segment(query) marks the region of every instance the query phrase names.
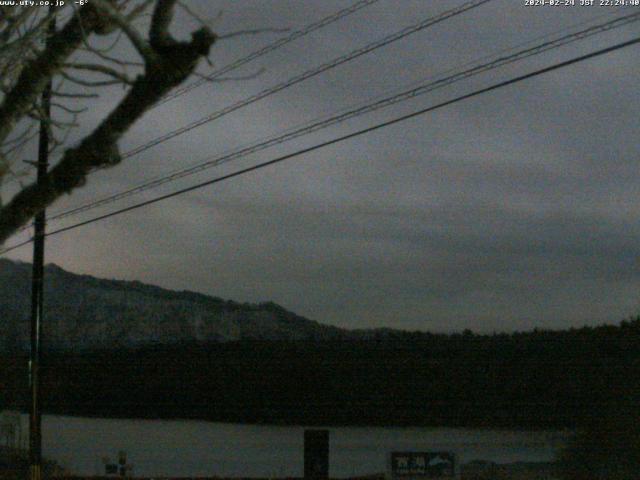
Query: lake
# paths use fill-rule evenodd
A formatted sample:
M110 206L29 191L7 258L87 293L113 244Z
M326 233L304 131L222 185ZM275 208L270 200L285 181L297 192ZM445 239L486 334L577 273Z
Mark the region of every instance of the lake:
M268 477L303 476L303 434L305 426L259 426L198 421L101 419L45 415L43 419L43 455L56 460L74 474L91 475L104 473L104 457L116 462L119 449L126 451L135 476L251 476ZM463 464L476 458L502 463L521 461L551 461L569 436L567 432L533 432L502 430L432 428L330 427L330 475L338 477L385 472L388 453L392 451L423 450L454 451ZM21 415L23 432L27 432L28 416Z

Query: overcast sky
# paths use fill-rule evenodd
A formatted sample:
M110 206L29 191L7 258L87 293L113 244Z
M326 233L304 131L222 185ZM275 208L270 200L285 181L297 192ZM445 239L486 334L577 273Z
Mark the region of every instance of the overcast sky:
M346 328L386 327L449 332L467 328L482 332L558 328L616 322L640 312L640 190L639 151L640 137L640 46L635 46L492 92L274 166L47 239L46 260L71 271L110 278L139 280L169 288L193 290L239 301L256 302L271 300L313 320ZM177 169L252 143L318 118L462 68L466 64L551 33L557 36L634 11L605 7L526 7L523 0L496 0L343 65L142 153L111 170L96 173L84 188L59 201L50 211L63 211ZM206 84L148 113L120 144L125 151L363 45L463 3L458 0L380 0L373 5L234 71L235 76L266 70L252 80ZM472 78L405 102L52 225L57 228L239 169L442 101L517 75L640 35L640 22ZM186 1L204 17L223 12L214 29L221 34L247 28L284 27L296 30L351 4L346 1L276 0ZM287 34L277 33L219 41L209 56L217 68ZM93 104L75 138L87 133L113 104L117 89ZM186 16L177 17L174 31L182 35L197 27ZM10 257L30 261L30 246L11 253Z

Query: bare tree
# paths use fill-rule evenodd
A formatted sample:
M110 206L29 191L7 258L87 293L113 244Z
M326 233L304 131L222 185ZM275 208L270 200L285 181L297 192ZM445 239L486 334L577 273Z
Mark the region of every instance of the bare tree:
M0 182L19 180L21 173L20 152L37 133L37 125L43 116L38 101L47 84L54 78L52 105L60 114L47 121L54 148L59 148L60 157L41 184L24 185L5 205L0 201L0 245L34 216L61 196L83 185L90 172L118 164L121 159L117 143L138 119L164 96L194 73L200 60L207 57L217 36L205 25L192 33L189 41L177 41L169 32L178 0L92 0L80 7L63 9L65 14L57 14L60 27L47 33L52 16L35 8L0 6ZM82 113L81 102L98 95L100 90L114 84L122 85L127 92L105 118L87 135L72 147L65 147L64 138L77 123L77 116ZM139 58L133 61L125 55L113 54L113 48L99 48L94 41L113 37L128 41Z

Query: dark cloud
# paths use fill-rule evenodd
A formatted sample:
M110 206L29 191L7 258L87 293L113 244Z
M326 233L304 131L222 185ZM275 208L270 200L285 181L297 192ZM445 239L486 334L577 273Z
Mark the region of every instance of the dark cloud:
M441 331L469 328L482 331L554 328L618 321L637 311L640 282L637 266L640 251L638 145L640 99L637 74L640 49L635 47L515 85L243 177L50 239L47 258L69 269L108 277L133 278L173 288L190 289L243 301L273 300L315 320L347 327L383 326ZM521 2L497 1L357 60L148 151L113 170L96 174L88 187L58 204L61 209L122 189L131 184L268 137L286 129L402 87L504 49L600 17L603 22L616 11L603 8L525 8ZM253 80L204 86L150 113L124 140L124 150L223 107L304 70L461 2L385 1L245 67L241 74L266 66L267 72ZM533 69L627 39L640 33L637 23L519 63L267 151L126 201L125 205L369 125ZM345 6L345 2L277 2L217 2L224 13L217 28L221 32L258 26L301 26ZM273 35L221 42L211 56L219 66L271 41ZM110 104L105 98L88 117L97 120ZM195 9L214 15L209 2L192 2ZM184 17L178 27L194 26Z

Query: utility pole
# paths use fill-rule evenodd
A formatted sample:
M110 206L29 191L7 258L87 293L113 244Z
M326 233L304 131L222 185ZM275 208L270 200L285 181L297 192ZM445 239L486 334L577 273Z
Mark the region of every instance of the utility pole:
M45 227L46 219L44 209L35 216L34 229L34 237L32 285L31 326L29 372L30 393L29 442L30 480L42 480L41 398L40 388L41 384L40 368L41 358L41 329L44 311L43 306L43 288ZM37 184L43 184L47 173L48 161L52 81L50 80L43 91L41 99L41 112L37 169ZM50 45L50 39L55 32L55 8L52 1L48 13L51 17L47 31L46 45Z

